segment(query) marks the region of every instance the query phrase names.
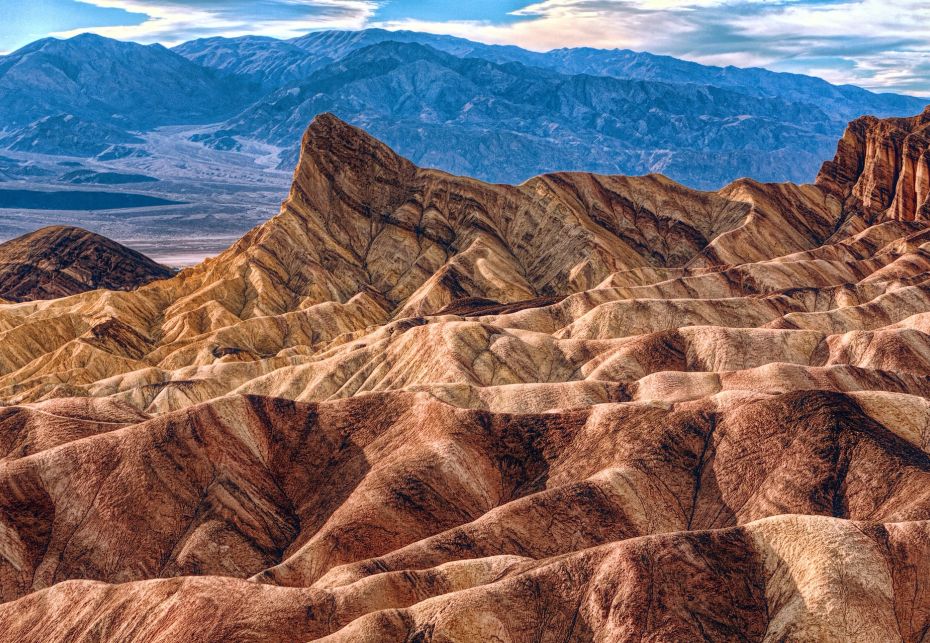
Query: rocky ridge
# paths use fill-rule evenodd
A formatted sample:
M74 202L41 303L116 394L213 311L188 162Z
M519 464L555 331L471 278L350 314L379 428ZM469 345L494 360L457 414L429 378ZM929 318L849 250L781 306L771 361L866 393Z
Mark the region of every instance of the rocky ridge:
M168 278L174 274L172 270L149 259L142 254L104 237L79 228L64 226L50 226L0 244L0 297L9 301L20 302L41 299L52 299L103 288L118 290L130 290L155 280Z
M2 629L18 641L92 637L104 640L692 640L919 640L930 625L927 578L930 393L930 248L927 243L925 114L911 119L854 121L815 185L768 184L742 179L716 192L691 191L660 176L626 177L565 173L541 176L516 186L493 185L417 167L372 137L326 114L308 128L291 191L280 212L217 258L131 292L97 291L52 301L0 305L0 486Z
M818 176L817 183L826 187L847 204L873 218L883 215L900 220L926 219L930 214L930 106L921 114L915 117L882 120L868 116L852 121L840 143L835 160L825 163Z

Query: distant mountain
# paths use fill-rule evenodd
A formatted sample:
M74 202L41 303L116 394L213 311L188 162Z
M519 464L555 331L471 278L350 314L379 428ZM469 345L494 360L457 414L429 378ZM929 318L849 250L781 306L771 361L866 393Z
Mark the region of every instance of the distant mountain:
M833 132L846 124L815 108L775 98L761 98L718 87L562 74L517 63L502 65L475 58L458 58L424 45L387 41L348 53L344 58L312 74L306 82L278 89L221 126L214 143L228 146L231 136L254 138L292 149L283 164L293 165L297 149L290 143L297 140L306 123L320 112L329 111L372 132L418 163L497 182L518 182L551 169L582 170L619 174L660 172L698 187L713 187L746 173L764 180L809 180L835 145ZM784 152L791 149L790 163Z
M53 225L0 244L0 298L10 301L25 301L57 298L100 288L115 290L129 290L154 280L170 277L174 271L155 262L138 252L100 235L78 228Z
M306 79L312 72L333 60L325 56L309 55L307 51L292 43L267 37L246 36L237 38L227 38L217 37L194 40L175 47L173 51L200 65L218 71L224 75L248 80L267 89L275 89L283 85Z
M459 38L415 32L373 30L316 32L288 41L250 37L191 41L174 49L194 61L275 90L225 124L216 135L201 138L220 149L235 149L235 136L252 137L286 147L282 168L296 160L296 139L308 119L327 109L373 132L419 163L492 181L515 182L544 171L570 169L636 174L658 171L695 187L714 188L745 174L763 180L811 181L848 121L865 113L886 116L919 112L926 103L915 97L873 93L854 86L833 86L822 79L755 68L716 67L640 52L584 48L534 52L513 46L486 45ZM496 63L498 72L510 80L486 86L476 70L487 63ZM622 86L588 76L640 83ZM427 56L416 45L447 54ZM389 43L407 43L404 49Z
M852 85L837 86L815 77L796 74L774 72L767 69L708 66L667 56L621 49L565 48L542 52L536 52L513 46L483 44L456 37L409 31L391 31L380 29L314 32L281 44L289 44L310 54L319 68L323 62L338 60L359 49L386 41L405 42L423 44L458 57L475 57L499 63L518 62L528 66L547 68L565 74L586 74L626 79L707 85L735 89L753 96L778 97L795 102L808 103L829 111L845 122L866 113L881 115L907 114L922 108L925 101L908 96L874 93ZM254 47L250 53L256 57L261 54ZM240 39L228 39L226 47ZM188 43L177 49L191 48L192 43Z
M159 45L145 46L129 42L122 42L85 33L67 40L49 38L37 41L7 56L0 57L0 112L4 125L23 125L47 116L68 114L110 125L131 128L146 128L159 125L209 121L228 112L249 98L241 82L232 81Z
M695 187L716 188L742 175L764 180L811 181L848 121L865 113L888 117L922 111L922 99L834 86L820 79L756 69L709 67L668 57L622 50L570 49L534 52L511 46L486 45L452 37L404 31L367 30L318 32L287 41L255 36L194 40L170 50L84 35L65 40L43 39L0 59L0 149L111 160L160 154L144 140L148 131L166 124L192 127L189 139L227 153L252 147L245 138L281 147L280 167L290 167L296 159L299 134L315 115L326 110L373 132L418 163L491 181L516 182L545 171L580 170L627 174L662 173Z

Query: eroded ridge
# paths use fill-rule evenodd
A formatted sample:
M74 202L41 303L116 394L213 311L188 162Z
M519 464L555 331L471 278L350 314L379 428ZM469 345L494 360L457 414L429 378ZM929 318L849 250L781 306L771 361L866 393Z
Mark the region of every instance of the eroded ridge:
M0 532L0 629L14 640L502 640L921 640L930 625L930 490L930 235L927 228L928 112L910 119L855 120L815 185L735 183L715 193L692 191L658 176L546 175L517 186L491 185L413 166L375 139L327 114L317 118L306 133L291 192L280 213L217 258L131 292L95 291L61 299L0 306Z

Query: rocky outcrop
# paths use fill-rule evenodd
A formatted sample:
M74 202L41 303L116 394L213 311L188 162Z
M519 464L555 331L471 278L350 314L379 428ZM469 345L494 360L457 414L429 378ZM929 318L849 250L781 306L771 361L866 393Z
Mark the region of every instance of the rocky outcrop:
M172 270L154 262L140 253L104 237L79 228L60 226L44 228L0 244L0 297L10 301L26 301L57 298L101 288L117 290L131 290L154 280L167 278L174 274Z
M930 216L930 105L922 114L911 118L879 119L867 115L852 122L838 145L836 158L823 164L816 183L845 201L850 208L860 210L873 220L889 219L906 220L924 219Z
M843 154L819 185L765 184L743 179L715 193L692 191L659 176L629 178L567 173L543 176L518 186L492 185L417 167L378 141L328 114L308 129L291 191L280 212L215 259L130 292L99 290L60 300L0 305L0 617L0 628L10 640L332 640L359 641L920 640L930 623L925 587L930 500L930 235L925 218L890 215L898 190L876 212Z

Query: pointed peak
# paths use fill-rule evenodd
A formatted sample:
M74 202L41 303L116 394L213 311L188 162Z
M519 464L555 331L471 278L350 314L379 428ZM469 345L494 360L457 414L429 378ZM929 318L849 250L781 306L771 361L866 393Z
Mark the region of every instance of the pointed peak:
M370 172L409 173L415 171L415 166L409 161L403 158L389 147L362 129L349 124L331 113L325 112L315 117L304 134L297 170L298 176L306 165L312 165L328 174L359 178Z
M379 203L400 197L400 193L405 193L417 172L416 166L396 153L392 149L363 130L349 124L330 113L323 113L314 118L304 135L291 189L290 200L312 204L317 211L324 212L334 211L341 199L347 197L353 202L359 204Z
M353 126L339 118L334 114L330 112L323 112L314 117L308 127L307 133L318 132L322 134L338 130L357 130L361 135L369 136L364 131L359 128Z
M310 123L304 135L304 146L310 140L354 141L386 147L386 145L365 130L346 122L330 112L324 112L317 115Z

